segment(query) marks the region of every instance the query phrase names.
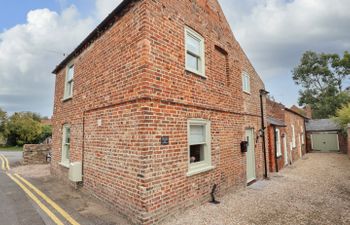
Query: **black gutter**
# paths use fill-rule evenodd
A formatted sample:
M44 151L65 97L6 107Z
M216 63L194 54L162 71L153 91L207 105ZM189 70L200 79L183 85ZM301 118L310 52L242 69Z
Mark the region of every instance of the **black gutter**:
M261 117L261 128L263 145L262 147L264 158L264 177L267 178L268 178L267 169L267 165L266 150L266 146L265 131L266 127L265 126L264 117L263 100L263 96L266 96L269 92L263 89L262 89L259 91L260 95L260 99Z
M51 73L55 74L74 58L74 57L78 55L86 48L105 32L108 28L114 24L116 20L118 15L131 3L137 0L123 0L102 22L78 45L74 50L74 51L69 54Z

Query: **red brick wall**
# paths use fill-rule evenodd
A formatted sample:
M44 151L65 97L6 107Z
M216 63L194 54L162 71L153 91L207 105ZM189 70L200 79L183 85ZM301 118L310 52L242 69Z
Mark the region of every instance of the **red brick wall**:
M62 102L65 71L61 69L56 78L55 103L53 122L53 154L52 173L65 178L67 170L59 165L61 152L62 124L71 123L71 161L81 161L84 157L84 188L98 197L112 204L136 223L149 224L157 223L167 216L185 209L194 204L207 200L212 186L218 184L220 196L230 189L246 186L246 156L240 152L240 143L245 137L245 128L253 128L256 137L261 126L260 113L259 91L264 85L235 39L217 1L193 1L182 0L178 1L138 1L133 8L77 58L75 62L74 95L71 101ZM212 164L216 167L211 171L188 177L187 121L191 118L203 118L211 121ZM206 79L185 71L184 26L189 26L205 38L206 69ZM264 168L261 141L260 137L255 145L256 159L256 171L258 180L263 176ZM251 94L242 94L242 71L249 72L251 79ZM160 145L160 136L170 136L170 144L166 146Z
M268 140L269 146L268 144L269 156L269 171L272 172L276 172L276 162L278 166L278 170L281 170L284 166L284 160L285 154L283 140L282 136L286 135L286 129L283 127L275 127L280 130L280 134L281 146L282 156L278 157L276 161L275 155L276 146L275 143L275 131L273 125L268 124ZM283 104L276 102L271 99L267 99L266 101L267 107L267 116L271 117L273 118L284 122L285 120L285 107Z
M282 156L277 157L277 159L276 160L275 153L276 149L275 136L275 130L273 126L269 124L268 129L268 141L269 161L269 171L272 172L276 172L276 161L278 166L278 171L280 171L285 165L284 161L285 153L285 147L283 141L283 136L286 135L286 132L284 127L275 127L280 130L280 139ZM288 150L288 146L287 144L287 148Z
M305 131L304 118L296 114L289 111L285 110L285 122L287 126L286 128L287 140L288 151L289 155L288 159L294 161L298 160L300 157L300 150L302 155L306 154L306 142ZM290 144L292 141L292 125L294 125L295 131L295 139L296 147L291 150L293 151L290 151ZM300 135L303 133L304 135L304 145L301 144L301 139Z
M348 149L348 145L347 141L348 143L347 137L344 133L340 132L338 132L338 137L340 152L341 152L345 154L347 154Z
M277 119L281 121L284 121L285 119L285 113L284 108L286 107L282 104L274 101L270 99L268 99L266 100L267 108L267 116Z

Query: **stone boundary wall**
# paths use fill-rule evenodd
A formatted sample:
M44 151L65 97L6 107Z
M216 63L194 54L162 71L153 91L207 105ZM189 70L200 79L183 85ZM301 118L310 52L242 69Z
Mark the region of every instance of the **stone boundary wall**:
M50 144L28 144L23 146L23 163L24 165L35 164L46 164L48 163L46 158L48 154L51 150L52 149L52 145Z

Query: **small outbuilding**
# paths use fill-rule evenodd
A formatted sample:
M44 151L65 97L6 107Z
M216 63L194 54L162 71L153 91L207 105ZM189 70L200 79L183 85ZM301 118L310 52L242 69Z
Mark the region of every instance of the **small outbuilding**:
M346 152L347 148L347 141L345 136L342 132L341 127L335 122L331 119L319 119L317 120L310 120L306 123L306 127L308 142L308 151L323 151L330 152L339 151Z

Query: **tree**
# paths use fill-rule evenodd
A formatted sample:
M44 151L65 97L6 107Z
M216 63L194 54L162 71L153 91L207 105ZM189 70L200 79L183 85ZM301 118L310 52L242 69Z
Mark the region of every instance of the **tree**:
M19 113L15 113L9 118L8 125L8 133L7 140L9 145L37 144L43 141L48 137L51 136L52 131L51 130L51 126L41 124L41 116L38 114L30 112L21 112Z
M349 78L350 72L350 55L348 52L344 52L343 58L336 54L327 54L323 53L319 54L311 51L308 51L303 54L299 65L292 70L294 80L296 84L301 86L301 90L299 92L299 105L309 104L313 111L313 118L328 118L333 116L336 114L336 110L340 108L344 105L350 102L350 95L344 91L343 82Z
M350 104L347 104L347 105L340 109L338 109L336 113L336 117L333 118L342 128L344 132L346 132L348 124L350 123Z
M8 120L6 111L4 111L4 110L0 108L0 145L1 145L5 144L6 138L8 134L7 120Z

